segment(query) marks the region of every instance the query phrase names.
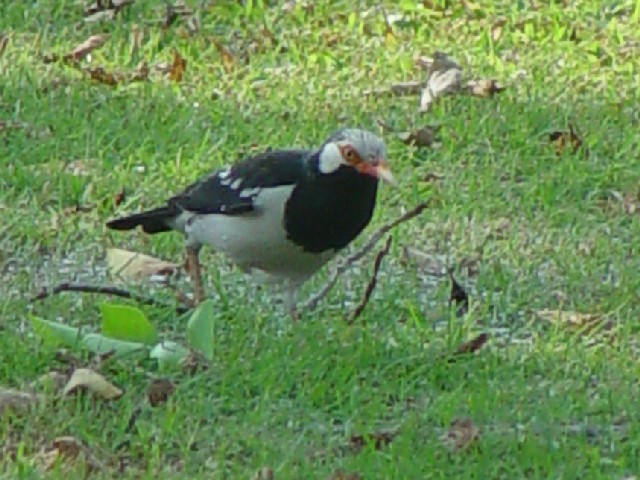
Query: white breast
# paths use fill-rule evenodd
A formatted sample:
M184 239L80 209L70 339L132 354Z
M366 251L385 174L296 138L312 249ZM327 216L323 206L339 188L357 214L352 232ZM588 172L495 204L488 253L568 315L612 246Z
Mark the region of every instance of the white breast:
M196 215L185 227L187 237L192 241L211 246L214 250L226 255L243 269L258 269L278 280L287 280L295 282L303 282L336 254L332 251L321 254L309 254L287 240L283 222L285 204L294 186L281 186L262 190L255 199L255 211L240 215L222 215L218 214Z

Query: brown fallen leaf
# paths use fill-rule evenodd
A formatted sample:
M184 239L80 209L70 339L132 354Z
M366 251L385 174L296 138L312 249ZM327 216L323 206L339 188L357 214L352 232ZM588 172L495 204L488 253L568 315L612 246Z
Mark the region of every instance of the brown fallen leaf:
M463 343L458 346L449 361L451 363L455 362L455 356L465 355L476 352L484 346L489 339L489 335L486 333L482 333L470 340Z
M124 83L130 83L149 80L149 75L150 71L147 62L143 60L132 72L126 72L115 71L111 72L106 70L101 66L93 67L86 67L81 70L90 77L94 81L111 86L115 86Z
M420 112L428 112L437 98L460 91L461 87L462 68L454 60L445 53L441 52L436 52L429 68L428 80L426 86L422 91L420 101Z
M0 417L2 417L8 412L15 414L23 413L38 403L43 401L44 397L35 393L0 387Z
M104 376L88 368L77 368L72 374L63 390L63 395L71 395L81 391L88 391L100 398L107 400L116 400L122 396L123 391L106 380Z
M222 61L225 71L230 72L234 69L235 63L235 58L229 47L217 39L213 37L212 41L216 49L221 57Z
M70 474L79 468L86 471L85 476L90 473L95 472L106 472L107 468L105 464L99 460L87 445L74 437L70 436L62 436L54 439L50 447L38 453L35 459L35 463L41 471L49 471L59 465L66 474Z
M469 304L469 300L468 295L464 288L456 281L451 270L450 269L449 274L451 282L451 289L449 301L449 308L456 305L456 313L459 317L465 315L468 311Z
M410 132L403 132L398 134L398 138L407 145L412 145L418 147L428 147L432 146L436 138L436 133L440 130L441 126L431 126L427 125Z
M169 379L154 379L149 387L147 394L147 398L150 405L153 407L159 406L166 403L175 390L175 386Z
M451 422L449 430L441 436L441 439L447 448L453 452L458 452L467 449L470 445L478 440L480 432L479 428L475 426L471 420L466 418L458 418L460 419L455 419Z
M180 265L176 263L168 262L147 255L116 248L109 248L107 251L107 263L110 274L114 280L133 281L138 281L148 277L158 275L167 277L177 271Z
M187 61L181 56L177 50L174 50L174 54L173 61L169 74L169 79L178 83L180 83L183 79L187 64Z
M554 145L557 155L561 155L568 146L572 147L574 155L579 150L583 143L576 131L572 123L568 123L568 131L555 131L549 134L549 142Z
M506 89L503 85L492 79L484 79L480 80L471 81L467 82L466 88L471 95L485 98L489 98L493 97L496 93L500 93Z
M268 467L261 467L255 474L253 477L253 480L274 480L274 472L272 468Z
M83 59L93 51L105 44L110 37L108 34L101 34L97 35L93 35L83 42L75 47L72 52L63 56L62 59L66 62L77 62Z
M117 207L121 205L126 199L126 191L123 187L114 197L113 200L114 206Z

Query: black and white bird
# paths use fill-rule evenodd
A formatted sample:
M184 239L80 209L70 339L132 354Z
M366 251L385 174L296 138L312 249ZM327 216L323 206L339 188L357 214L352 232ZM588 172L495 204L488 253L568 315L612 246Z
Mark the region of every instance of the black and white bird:
M256 272L266 280L284 283L287 293L287 301L291 314L297 318L296 295L300 286L342 249L351 243L371 221L375 206L379 179L396 184L387 164L386 146L382 139L370 132L359 129L343 129L334 133L316 151L290 150L269 151L243 160L230 167L218 171L192 184L158 208L109 221L106 227L117 230L130 230L140 226L145 233L152 234L174 230L182 233L186 238L187 269L193 281L196 304L205 298L198 255L201 247L207 245L224 254L245 272Z

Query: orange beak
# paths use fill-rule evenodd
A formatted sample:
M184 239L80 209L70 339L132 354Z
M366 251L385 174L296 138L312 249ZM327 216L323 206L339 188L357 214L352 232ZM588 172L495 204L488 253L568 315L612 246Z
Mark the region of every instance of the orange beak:
M371 163L367 162L361 162L354 167L361 173L375 177L388 183L393 186L398 185L388 166L387 162L383 160L377 160Z

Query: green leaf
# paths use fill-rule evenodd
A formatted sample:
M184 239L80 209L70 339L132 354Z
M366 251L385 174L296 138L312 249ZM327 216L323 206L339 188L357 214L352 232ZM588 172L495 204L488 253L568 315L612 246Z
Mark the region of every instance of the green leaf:
M103 335L116 339L147 344L154 344L157 340L157 332L154 326L150 322L142 311L132 306L115 304L104 303L99 306L103 315L102 330Z
M89 350L98 354L103 354L111 351L115 351L114 357L116 357L132 353L138 351L142 351L147 348L144 344L136 342L131 342L107 337L100 334L87 334L82 340L82 345Z
M213 300L208 300L201 303L193 313L188 321L187 330L187 338L191 347L201 353L210 361L213 359L214 347L214 305Z
M69 326L61 323L45 320L36 316L30 315L30 319L35 333L47 343L55 345L61 345L73 346L78 343L80 332L79 328Z
M164 370L165 368L178 365L188 356L189 350L185 347L173 341L165 341L158 344L150 351L149 357L157 359L159 367Z

